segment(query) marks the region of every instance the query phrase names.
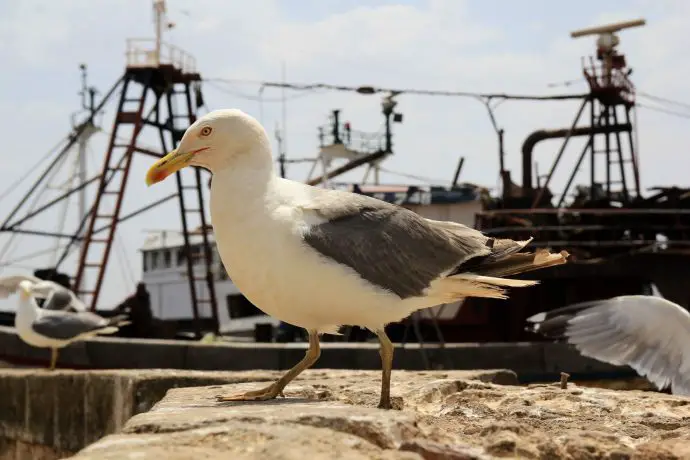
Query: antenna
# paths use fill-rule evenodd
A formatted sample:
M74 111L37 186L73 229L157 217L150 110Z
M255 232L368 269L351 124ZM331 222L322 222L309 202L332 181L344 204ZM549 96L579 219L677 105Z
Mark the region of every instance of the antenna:
M93 117L96 113L95 106L95 96L98 92L94 86L88 86L87 79L87 65L83 63L79 67L81 73L82 87L79 93L77 93L81 96L82 104L82 108L89 111L89 115ZM88 102L87 99L87 93L88 95ZM73 123L74 126L74 120Z
M162 39L162 35L164 28L169 29L173 28L175 24L172 22L165 22L167 9L165 0L153 0L153 5L155 28L155 58L156 64L160 64L160 54Z
M598 49L602 52L610 52L621 42L615 32L628 28L644 26L646 23L646 19L639 19L635 20L627 21L600 26L591 27L570 32L571 38L577 38L590 35L599 35L597 42Z
M588 35L599 34L612 34L623 29L646 25L646 20L641 18L636 20L627 21L600 26L581 29L571 32L571 37L576 38Z
M647 23L645 19L634 20L587 28L570 32L571 38L577 38L590 35L599 35L596 42L597 48L597 59L603 62L603 77L606 85L611 84L612 73L613 69L617 68L621 69L625 66L624 57L616 52L615 48L619 45L620 41L616 33L624 29L643 26Z

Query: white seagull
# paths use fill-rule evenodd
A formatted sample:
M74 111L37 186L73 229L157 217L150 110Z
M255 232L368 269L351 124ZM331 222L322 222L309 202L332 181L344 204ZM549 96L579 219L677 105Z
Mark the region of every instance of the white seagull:
M6 298L17 292L21 281L28 281L34 285L32 291L35 298L43 299L43 303L42 308L50 310L83 311L87 310L86 306L72 291L57 283L49 280L44 280L34 276L28 275L12 275L10 276L0 277L0 298Z
M537 314L528 318L527 330L557 339L564 339L575 347L582 355L615 365L628 365L651 382L660 390L670 386L673 394L690 396L690 314L680 306L661 297L640 295L627 295L607 299L579 303Z
M127 324L126 315L121 315L110 318L104 318L88 311L72 312L39 308L34 297L34 289L39 285L23 279L18 286L20 300L15 317L15 328L20 338L29 345L40 348L51 348L50 370L54 370L57 362L58 350L74 342L100 334L114 334L120 326Z
M265 400L275 398L292 379L315 362L320 354L319 333L337 334L341 325L356 325L373 331L380 341L383 373L379 408L390 408L390 375L394 348L384 331L385 324L401 320L417 310L471 296L505 298L503 287L532 286L536 281L503 279L498 277L564 263L568 253L550 254L546 249L530 254L517 254L529 241L497 240L459 223L432 221L402 207L369 197L341 191L318 188L278 177L275 173L269 139L261 123L239 110L229 109L214 111L200 118L187 129L177 148L156 162L147 172L146 181L149 186L190 165L204 167L213 173L210 201L211 219L220 256L229 275L240 291L261 310L283 321L307 329L309 336L309 348L304 358L280 379L264 389L218 398L222 401L245 400Z

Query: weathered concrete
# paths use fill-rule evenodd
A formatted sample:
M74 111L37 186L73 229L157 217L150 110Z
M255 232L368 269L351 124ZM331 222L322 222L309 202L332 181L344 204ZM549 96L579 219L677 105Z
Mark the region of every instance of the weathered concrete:
M157 370L74 371L60 370L54 372L32 369L1 369L0 374L0 459L52 459L71 454L107 434L117 432L131 416L149 410L170 388L216 384L232 382L267 381L275 378L276 373L264 372L212 372Z
M187 341L104 338L97 338L74 344L60 351L59 365L63 367L98 369L150 369L234 370L239 371L256 369L283 370L290 368L303 357L306 347L305 343L217 343L209 344ZM567 372L574 377L603 378L613 375L635 375L629 368L613 366L581 356L575 349L564 344L540 342L536 343L448 344L444 351L434 344L425 344L432 367L461 370L505 368L515 370L523 383L558 378L560 372ZM322 343L322 354L314 369L351 369L378 370L381 366L377 343L328 343ZM11 362L32 363L43 366L48 365L49 351L28 346L17 337L13 328L0 327L0 360ZM396 345L394 364L395 369L416 370L426 369L422 352L418 344L406 344L404 348Z
M557 385L500 385L486 381L516 383L515 375L508 372L476 374L457 372L394 372L392 394L399 410L383 411L375 408L379 387L379 373L369 371L310 371L286 390L286 398L267 402L217 403L215 395L257 387L261 384L214 385L209 387L172 389L151 411L137 415L126 423L120 433L110 435L80 451L73 460L114 460L140 458L191 459L372 459L445 460L513 458L530 459L690 459L690 399L652 392L613 390L570 386L563 390Z

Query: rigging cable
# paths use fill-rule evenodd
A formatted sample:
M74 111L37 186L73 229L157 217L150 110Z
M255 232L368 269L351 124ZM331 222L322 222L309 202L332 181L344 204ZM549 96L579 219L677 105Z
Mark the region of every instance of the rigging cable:
M28 208L28 213L30 213L37 207L40 200L47 189L63 165L67 157L68 156L61 156L58 160L50 174L46 177L47 179L43 184L41 190L36 193L36 195ZM12 244L20 233L12 232L9 238L0 250L0 260L4 259L12 254ZM3 269L0 265L0 274Z
M690 113L685 113L654 106L638 103L637 101L636 106L650 110L659 112L674 116L681 118L690 118Z
M257 102L274 102L276 103L283 102L283 98L266 98L262 96L262 92L260 89L259 95L255 96L244 93L233 91L226 88L220 85L213 83L216 80L209 80L205 79L204 81L212 87L222 92L232 96ZM289 100L298 99L312 95L317 91L294 95L294 96L287 98Z
M116 231L114 239L115 239L115 246L119 249L119 253L115 252L119 255L119 264L122 271L124 275L123 277L125 281L129 283L133 291L136 286L136 281L134 277L134 271L132 267L131 261L128 256L121 238L120 237L120 233Z
M663 97L657 96L641 91L637 91L637 95L646 98L659 102L674 105L688 109L690 109L690 104L676 100L671 99Z
M40 256L48 254L55 251L54 247L50 248L41 250L24 255L14 259L7 261L0 262L0 268L15 266L17 266L17 263L33 259Z
M42 157L40 158L38 162L31 167L27 169L27 171L8 187L5 191L0 194L0 201L1 201L14 191L15 191L17 187L33 173L38 167L59 150L62 145L69 139L67 138L60 140L57 144Z

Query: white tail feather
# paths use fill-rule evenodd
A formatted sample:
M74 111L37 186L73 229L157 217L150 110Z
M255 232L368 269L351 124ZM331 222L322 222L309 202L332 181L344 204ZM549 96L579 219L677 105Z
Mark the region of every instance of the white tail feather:
M540 282L533 280L521 280L501 278L465 273L437 280L432 283L427 295L440 303L449 303L467 297L477 297L503 299L508 298L503 287L525 287L534 285Z
M464 274L453 275L447 279L458 280L462 279L473 282L487 284L496 286L513 287L525 287L535 285L540 282L537 280L521 280L505 278L501 278L479 275L471 273L462 273Z

